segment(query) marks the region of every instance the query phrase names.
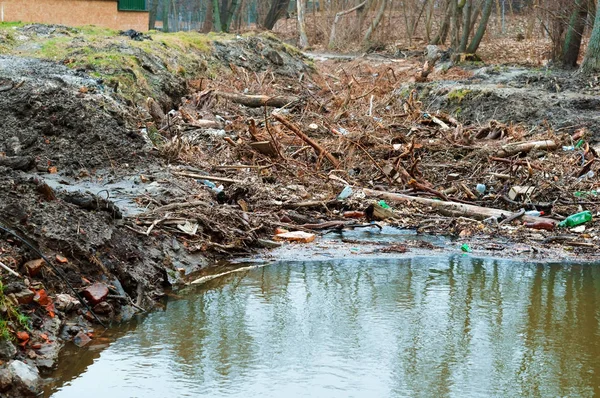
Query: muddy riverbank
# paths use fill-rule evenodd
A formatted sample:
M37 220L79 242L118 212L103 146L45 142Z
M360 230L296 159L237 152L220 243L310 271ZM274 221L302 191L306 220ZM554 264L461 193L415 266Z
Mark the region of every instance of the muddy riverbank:
M577 79L568 85L562 72L460 66L434 71L427 82L413 82L424 59L308 58L269 35L220 36L152 34L139 42L109 31L37 25L0 26L0 112L5 115L0 124L0 223L17 234L2 233L0 261L19 277L2 270L1 306L6 334L0 352L0 391L17 397L39 387L35 372L50 370L64 341L87 345L101 327L95 318L109 325L153 309L168 288L214 272L215 262L288 244L283 230L325 236L308 244L307 256L325 254L328 234L346 234L343 250L354 256L371 251L390 254L464 250L506 257L596 259L598 210L596 174L597 114L592 98L597 86ZM558 228L557 222L586 209L595 219L577 228ZM388 232L390 227L411 231L415 239L405 239ZM548 230L528 229L522 222L549 224ZM430 234L450 237L434 243L420 237ZM53 264L46 264L21 238L29 242ZM375 237L369 241L351 231L369 231ZM513 186L532 187L524 193L510 194ZM524 211L545 211L543 219ZM542 141L524 149L518 145Z

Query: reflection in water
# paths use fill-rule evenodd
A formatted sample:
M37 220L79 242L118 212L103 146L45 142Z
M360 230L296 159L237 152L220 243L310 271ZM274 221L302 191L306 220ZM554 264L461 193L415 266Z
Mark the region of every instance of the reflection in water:
M539 265L458 257L330 262L280 263L213 281L181 300L168 302L167 311L151 314L135 328L118 331L112 344L102 351L84 352L64 359L46 396L61 397L360 397L595 396L600 394L600 342L597 305L600 292L600 268L587 265Z

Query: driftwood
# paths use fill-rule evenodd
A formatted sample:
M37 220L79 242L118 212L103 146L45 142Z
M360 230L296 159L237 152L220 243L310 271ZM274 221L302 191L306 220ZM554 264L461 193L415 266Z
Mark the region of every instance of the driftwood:
M280 108L299 101L299 97L287 96L276 96L272 97L263 95L249 95L230 93L219 91L215 91L214 94L221 97L248 107L259 108L265 106Z
M367 196L372 196L382 198L386 200L398 202L414 202L431 206L442 214L447 216L460 217L468 217L483 220L492 217L496 218L503 217L512 217L515 213L499 209L483 207L479 206L460 203L435 200L421 197L417 197L406 195L368 189L362 189ZM541 221L556 224L556 220L540 217L536 217L524 215L523 220L529 222L539 222Z
M200 120L195 120L185 123L184 126L188 126L198 128L218 128L221 126L219 122L211 120L199 119Z
M317 153L326 157L332 164L336 169L339 168L339 161L330 153L321 146L315 141L302 132L298 126L288 120L284 117L278 114L273 114L273 117L278 121L284 125L309 145L314 148Z
M514 144L504 145L500 151L496 155L496 157L501 158L507 157L513 155L520 153L526 153L532 150L537 149L541 149L550 150L555 149L559 146L555 141L551 140L546 140L542 141L536 141Z

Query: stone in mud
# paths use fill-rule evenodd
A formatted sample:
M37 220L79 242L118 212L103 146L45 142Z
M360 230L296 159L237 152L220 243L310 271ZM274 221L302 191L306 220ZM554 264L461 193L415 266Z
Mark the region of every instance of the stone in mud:
M88 335L81 331L74 337L73 342L76 346L81 348L88 344L91 340L91 339Z
M0 369L0 392L5 392L12 384L12 377L9 371L5 368L6 369Z
M95 305L105 300L109 292L108 287L102 283L99 282L87 287L83 292L84 298L85 296L92 305Z
M18 292L14 293L14 296L19 304L29 304L33 301L35 294L34 292L28 289L25 289Z
M10 157L0 157L0 165L5 166L14 170L27 171L31 170L35 165L34 158L30 156L14 156Z
M42 259L35 259L37 260L32 260L25 263L25 267L29 276L35 276L39 273L42 268L44 264L44 260Z
M6 360L10 359L16 355L17 351L17 350L13 343L7 340L0 340L0 359Z
M113 308L111 304L105 301L96 305L93 309L96 314L103 315L107 315L112 313L113 312Z
M265 57L274 64L280 66L284 65L284 61L282 57L276 50L265 51Z
M21 361L15 360L9 363L8 370L12 378L13 387L17 390L24 396L35 396L39 388L41 380L38 369Z
M80 305L80 303L77 299L73 297L68 294L57 294L54 303L56 309L63 312L67 312L78 309Z

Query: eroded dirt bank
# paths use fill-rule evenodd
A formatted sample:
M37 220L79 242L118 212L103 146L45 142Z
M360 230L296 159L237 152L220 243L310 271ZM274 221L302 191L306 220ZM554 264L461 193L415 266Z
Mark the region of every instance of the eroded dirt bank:
M190 189L175 182L169 170L169 157L160 149L171 134L159 131L152 117L175 108L183 95L202 85L201 80L233 75L235 66L252 71L268 71L275 76L296 76L309 70L301 58L287 53L288 48L269 36L219 37L157 35L138 42L109 31L88 31L56 26L2 26L3 43L8 47L0 61L0 224L28 241L52 262L52 268L40 260L40 255L11 234L1 231L0 262L19 276L2 271L0 306L2 317L0 324L0 390L3 396L29 396L40 389L37 367L42 372L53 367L62 343L71 340L83 346L101 327L96 317L106 325L123 320L153 308L164 294L164 290L189 272L196 271L224 255L209 247L196 254L185 247L185 243L159 233L140 234L128 228L124 219L147 211L149 199L153 205L167 204L176 198L189 195ZM207 218L206 235L219 244L219 224L228 225L217 209ZM81 296L88 307L83 307L76 294Z
M8 339L0 341L0 391L17 397L39 388L35 367L50 368L64 340L84 345L99 327L94 314L105 323L122 320L153 307L169 286L211 273L215 261L282 245L273 239L276 228L316 235L334 230L397 228L453 237L434 243L419 239L393 240L376 249L392 253L472 249L479 255L596 259L597 221L573 228L558 228L557 222L584 209L598 215L596 172L597 115L592 97L598 84L576 80L567 85L561 72L493 68L456 67L435 71L424 84L412 81L423 59L329 59L312 61L268 35L245 37L154 34L139 43L114 32L31 25L0 28L0 114L0 223L31 242L52 262L53 268L38 261L40 255L10 234L2 233L0 261L19 276L2 271L2 312ZM342 250L369 243L348 237ZM84 297L82 305L61 275ZM532 187L513 196L514 186ZM524 211L544 211L543 219ZM543 229L529 229L522 221Z

